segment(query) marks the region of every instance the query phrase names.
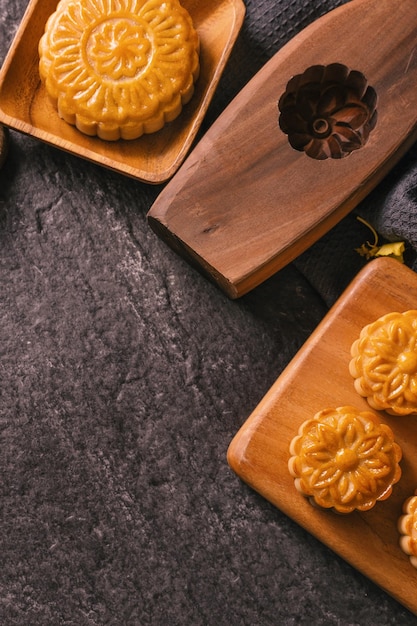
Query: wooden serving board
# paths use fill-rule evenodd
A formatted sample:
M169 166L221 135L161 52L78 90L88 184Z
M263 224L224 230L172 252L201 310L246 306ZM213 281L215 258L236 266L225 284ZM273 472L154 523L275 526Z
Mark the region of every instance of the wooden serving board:
M232 298L239 297L256 286L292 260L326 232L359 203L387 173L417 138L417 10L415 0L352 0L314 22L282 48L241 91L209 130L155 202L148 215L150 225L160 237L217 284ZM378 121L366 144L345 158L321 160L311 158L291 147L286 136L278 127L278 101L290 79L316 64L325 66L337 62L364 75L378 95Z
M363 326L392 311L402 311L417 308L417 274L393 259L380 258L372 261L363 269L322 321L243 425L230 444L228 451L228 461L233 470L249 485L303 527L412 611L417 614L417 572L399 546L399 536L396 525L405 499L417 488L417 416L394 417L380 411L381 420L391 427L403 452L401 480L394 486L392 496L384 502L379 502L368 512L339 515L314 508L296 489L287 467L290 441L297 434L300 424L323 408L351 405L363 410L371 410L366 400L356 393L348 368L350 359L350 348Z
M182 0L182 4L189 12L200 38L200 74L193 97L183 109L179 117L155 134L144 135L136 140L111 142L87 136L59 118L40 80L38 69L38 43L43 33L47 19L55 10L58 0L31 0L0 72L0 122L16 130L30 135L66 151L127 175L152 184L162 183L172 176L182 163L194 140L217 86L242 25L245 13L245 6L241 0Z

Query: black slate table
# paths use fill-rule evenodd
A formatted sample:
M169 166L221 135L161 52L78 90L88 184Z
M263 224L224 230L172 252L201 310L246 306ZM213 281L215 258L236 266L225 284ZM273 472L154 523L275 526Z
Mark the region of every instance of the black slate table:
M371 237L368 229L351 214L300 258L243 298L233 302L170 250L149 230L145 215L163 186L149 186L75 157L11 130L8 156L0 171L0 331L1 443L0 623L5 626L168 626L413 625L417 618L240 481L227 466L226 453L231 438L366 260L354 250ZM244 25L200 133L204 133L228 103L267 59L299 30L343 1L248 0ZM404 239L407 244L406 263L413 267L417 236L416 212L417 154L414 148L358 210L388 239ZM0 0L0 63L4 59L28 0Z

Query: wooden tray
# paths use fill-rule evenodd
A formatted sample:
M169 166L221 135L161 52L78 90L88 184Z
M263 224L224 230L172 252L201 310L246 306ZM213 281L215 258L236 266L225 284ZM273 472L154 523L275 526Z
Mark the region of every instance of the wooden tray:
M387 173L417 138L417 13L415 0L352 0L312 23L283 47L242 90L214 123L157 199L149 213L149 223L158 235L234 299L255 287L305 250L358 204ZM303 74L314 65L328 66L336 63L363 74L378 96L378 121L366 144L345 158L318 160L292 148L286 135L278 127L278 102L292 76Z
M301 423L323 408L350 405L369 411L367 401L356 393L348 369L351 345L358 336L362 327L389 311L403 311L416 308L417 298L417 274L393 259L381 258L372 261L364 268L323 320L281 375L233 439L228 450L228 460L231 467L245 482L412 611L417 614L417 572L399 546L399 537L396 526L405 498L412 495L417 485L417 420L416 416L392 417L384 412L380 412L381 420L390 425L403 452L401 481L394 486L392 495L387 501L377 503L371 511L343 516L315 509L296 489L287 468L290 441L296 434Z
M157 133L131 141L106 142L86 136L60 119L50 102L40 80L38 70L38 42L44 31L45 23L56 7L57 0L31 0L0 73L0 123L35 137L69 152L149 183L161 183L171 177L181 164L190 148L216 88L244 19L245 7L242 0L183 0L182 4L189 11L201 40L200 74L192 100L185 106L180 116Z

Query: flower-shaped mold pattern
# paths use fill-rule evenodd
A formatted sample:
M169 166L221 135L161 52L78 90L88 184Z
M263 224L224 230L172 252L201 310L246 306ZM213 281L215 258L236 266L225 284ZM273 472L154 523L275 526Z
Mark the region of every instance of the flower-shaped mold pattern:
M400 535L400 545L403 551L409 556L410 562L417 569L417 489L416 492L405 501L403 505L403 514L398 521L398 528Z
M335 63L326 66L320 65L311 66L304 73L294 76L288 83L285 91L279 99L279 125L282 131L288 135L288 141L294 149L305 152L309 157L319 160L330 158L339 159L364 146L377 121L377 96L375 90L369 86L365 77L361 72L349 69L343 64Z
M393 312L387 314L363 328L358 339L352 344L351 351L352 358L349 365L349 370L354 380L355 389L361 396L366 397L369 404L374 409L383 410L393 415L404 415L417 413L417 310L410 310L403 313Z
M312 504L341 513L349 513L355 510L365 511L371 509L377 501L384 500L391 495L393 485L401 478L401 469L399 465L402 455L401 449L394 439L393 433L389 426L381 423L377 416L370 412L362 412L351 406L323 409L301 425L297 436L291 440L288 467L298 491L310 500Z
M54 14L50 16L39 44L40 63L39 70L47 91L62 118L88 135L97 135L105 140L134 139L145 133L155 132L179 115L183 106L191 99L199 72L199 39L190 15L177 0L103 0L96 2L90 0L61 0Z

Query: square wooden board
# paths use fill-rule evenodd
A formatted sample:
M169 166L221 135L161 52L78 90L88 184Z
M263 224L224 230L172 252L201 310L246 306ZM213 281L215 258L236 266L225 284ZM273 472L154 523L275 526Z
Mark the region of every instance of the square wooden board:
M232 440L228 452L229 464L239 477L304 528L385 590L410 610L417 614L417 572L399 546L397 523L404 501L417 487L417 416L393 417L384 412L379 413L381 420L391 427L403 452L401 480L394 487L392 496L384 502L378 502L372 510L362 513L357 512L344 516L316 509L297 491L288 470L289 446L301 423L321 409L351 404L362 410L371 410L366 401L356 393L349 370L350 348L364 326L391 311L404 311L417 308L417 274L397 261L389 258L380 258L372 261L361 271L289 364Z
M59 118L40 80L38 68L39 61L38 44L43 33L47 19L55 10L58 0L31 0L0 72L0 123L44 141L69 152L148 183L162 183L172 176L181 164L190 148L201 124L242 25L245 13L245 6L241 0L182 0L182 4L189 12L200 38L200 74L193 97L183 109L179 117L155 134L144 135L136 140L111 142L87 136Z

